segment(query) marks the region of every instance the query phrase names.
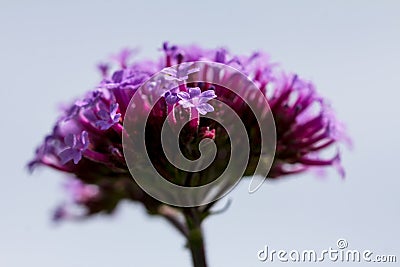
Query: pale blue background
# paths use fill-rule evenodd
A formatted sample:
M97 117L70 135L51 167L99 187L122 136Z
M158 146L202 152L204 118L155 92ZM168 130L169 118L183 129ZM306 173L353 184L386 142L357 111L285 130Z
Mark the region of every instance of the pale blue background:
M60 185L64 175L43 168L30 177L23 165L33 155L32 151L50 129L56 117L56 106L92 88L100 78L94 67L97 62L125 46L141 46L143 56L155 58L163 40L169 40L175 43L196 43L210 47L225 45L238 53L249 53L256 49L264 49L285 67L315 81L321 93L331 99L340 118L346 121L356 149L344 153L344 162L348 175L344 182L333 171L323 180L307 175L266 184L254 196L247 193L247 182L242 183L229 196L234 202L225 214L211 218L205 225L210 266L276 266L269 263L259 263L255 254L266 244L275 249L324 249L335 246L337 238L346 237L352 249L369 249L382 254L396 254L400 261L399 157L400 15L400 4L396 1L250 1L218 3L214 1L80 1L0 1L1 146L0 229L0 266L11 267L39 266L44 267L173 266L190 266L189 253L183 248L184 240L162 220L147 217L139 205L127 204L121 206L116 216L96 218L84 223L67 223L55 228L50 221L50 211L63 197Z

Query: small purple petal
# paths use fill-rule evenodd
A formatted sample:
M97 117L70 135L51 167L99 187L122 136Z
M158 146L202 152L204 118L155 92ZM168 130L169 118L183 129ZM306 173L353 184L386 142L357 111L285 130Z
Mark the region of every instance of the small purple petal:
M201 69L197 68L194 68L190 69L190 67L194 64L192 63L183 63L175 67L171 67L163 69L162 71L165 75L166 74L164 78L167 80L175 80L181 82L188 79L188 75L199 71Z
M80 161L82 157L82 153L80 151L79 153L75 153L73 156L73 160L74 164L76 164Z
M108 120L110 116L110 115L107 111L103 110L101 110L97 113L98 117L99 117L103 120Z
M121 114L119 113L117 114L115 114L113 118L113 120L116 124L118 122L121 116Z
M198 112L203 115L204 115L209 112L213 112L214 110L213 106L209 105L211 104L205 103L203 103L197 106L197 108Z
M196 87L194 88L189 88L190 99L191 98L192 98L200 96L201 92L200 88Z
M111 104L110 108L108 109L103 105L99 111L98 110L97 116L101 119L94 121L95 126L102 130L106 130L108 129L118 122L121 115L120 113L116 114L118 108L118 104L114 103L115 104Z
M209 99L215 98L217 97L214 90L206 90L208 91L203 91L205 92L201 93L201 97L204 98L211 98Z
M70 147L75 147L76 145L76 140L77 142L75 135L74 135L70 133L70 134L67 135L64 139L65 144Z
M215 60L218 63L225 63L226 61L226 52L227 52L224 48L220 49L216 51Z
M189 93L185 92L180 92L179 91L178 96L181 100L179 102L180 106L181 104L183 108L190 108L194 107L198 110L200 114L204 115L208 112L210 112L214 111L214 108L209 104L207 102L212 99L216 97L214 90L208 90L202 93L201 92L200 88L196 87L193 88L189 88Z
M170 68L166 68L162 70L162 72L170 76L163 77L167 79L169 78L173 79L177 76L177 72L176 69Z
M81 138L80 142L81 140L82 147L83 149L87 149L89 144L88 132L84 131L81 134Z
M118 83L122 82L124 74L124 70L121 70L114 72L111 78L114 83Z
M59 157L61 161L62 166L63 165L73 159L74 163L76 164L81 160L82 156L82 152L87 149L89 145L88 134L86 131L83 131L79 137L79 139L74 135L73 134L69 134L64 138L64 142L67 147L62 151L58 154Z
M188 108L195 107L195 105L190 101L184 100L180 100L179 102L180 106L181 104L183 108Z
M176 104L178 101L178 96L175 94L170 94L166 96L165 99L167 103L167 104L172 105Z
M106 130L110 128L110 124L108 122L104 121L97 121L95 124L95 126L101 130Z
M187 100L191 99L191 97L189 93L185 92L180 92L176 95L181 99L183 100Z
M113 103L110 107L110 113L111 117L114 117L116 114L118 107L118 103Z
M59 156L61 160L61 164L63 165L67 163L69 161L74 158L75 151L73 150L75 149L69 148L65 150L63 150L63 151L59 153Z
M163 50L167 53L172 53L176 51L179 48L175 45L170 46L168 42L164 42L163 45Z

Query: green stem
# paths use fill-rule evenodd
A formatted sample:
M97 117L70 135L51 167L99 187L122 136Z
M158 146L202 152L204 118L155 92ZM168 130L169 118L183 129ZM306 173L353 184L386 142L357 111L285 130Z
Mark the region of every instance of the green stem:
M188 246L191 252L192 259L194 267L207 267L204 242L203 234L201 226L201 221L200 213L194 208L188 208L184 213L188 229L188 234L187 238L188 242Z

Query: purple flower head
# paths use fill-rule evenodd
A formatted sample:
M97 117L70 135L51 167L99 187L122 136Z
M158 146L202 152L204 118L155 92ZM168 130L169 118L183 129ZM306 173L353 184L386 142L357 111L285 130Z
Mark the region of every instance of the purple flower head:
M241 118L248 133L251 146L248 166L243 175L252 175L261 152L258 148L260 131L257 122L243 99L237 97L228 89L218 85L196 82L185 84L192 73L201 78L202 71L193 66L193 61L215 62L223 63L240 70L255 84L268 101L276 126L276 152L268 178L279 178L292 174L329 166L335 167L340 174L344 174L339 152L340 145L349 141L342 124L334 115L333 110L327 101L317 91L312 83L293 74L284 72L278 65L271 63L267 55L259 52L248 55L235 55L227 49L207 49L197 46L178 46L164 43L161 57L153 61L128 61L130 51L124 50L116 58L118 65L106 64L100 70L102 77L96 89L90 91L64 109L51 132L37 150L34 159L29 165L30 169L42 164L67 173L79 180L67 189L74 199L73 203L85 209L84 216L100 213L111 214L123 199L142 203L150 213L156 214L162 203L151 197L132 179L125 158L122 142L127 108L137 89L143 85L156 73L163 72L163 78L148 84L143 93L143 106L137 109L139 116L148 111L149 107L145 105L148 98L166 98L157 102L148 118L145 138L148 151L157 171L172 182L184 185L186 173L175 169L160 152L163 148L159 139L163 123L175 108L186 108L203 115L210 112L218 118L219 114L218 102L226 103ZM197 174L196 180L208 182L210 176L220 173L230 152L227 133L221 125L212 122L207 118L198 116L198 121L188 128L183 128L179 141L182 149L188 157L196 160L199 156L198 144L205 138L213 139L217 147L223 151L213 167L207 168ZM58 211L58 218L71 218L71 209L63 206ZM234 81L235 77L224 76L220 78ZM208 102L218 96L218 101ZM181 114L172 113L178 119Z
M185 108L196 108L199 113L203 115L207 114L206 113L214 111L214 108L210 104L206 103L212 99L217 97L214 91L215 90L208 90L203 92L202 93L200 88L196 87L194 88L188 88L189 92L179 92L178 94L178 98L180 99L178 103L184 107Z
M119 122L121 115L120 113L117 113L118 107L118 103L114 103L110 106L109 110L104 109L104 108L99 110L97 114L100 119L95 122L96 127L97 127L102 130L107 130L115 124Z
M166 74L165 78L168 80L174 80L180 82L182 82L188 79L188 77L190 74L198 72L200 70L197 68L191 68L193 64L194 63L182 63L176 67L172 67L164 69L162 72Z
M61 160L61 164L65 164L71 160L76 164L80 161L82 157L82 153L87 149L89 144L88 133L84 130L80 135L79 137L71 133L70 133L64 138L64 142L66 146L66 149L65 149L58 154Z

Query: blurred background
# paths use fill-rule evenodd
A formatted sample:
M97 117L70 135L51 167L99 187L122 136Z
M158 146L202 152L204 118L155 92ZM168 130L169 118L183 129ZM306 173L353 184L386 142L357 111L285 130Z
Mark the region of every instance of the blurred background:
M309 174L289 178L276 182L267 181L259 191L251 195L247 193L248 180L243 181L222 202L232 199L232 205L224 214L211 217L205 224L208 257L210 266L279 266L283 263L258 262L257 252L267 245L272 249L298 250L309 249L321 250L335 247L338 238L346 238L350 249L371 250L377 254L395 254L400 261L400 213L399 196L400 178L398 173L400 124L399 116L400 52L400 3L396 1L245 1L241 3L209 1L38 1L22 1L0 0L0 14L1 138L1 163L2 169L0 193L0 266L14 267L37 266L77 267L134 266L190 266L190 255L184 248L184 239L161 219L148 217L139 205L127 203L120 206L114 217L99 216L82 223L53 224L50 219L52 210L65 196L60 185L65 175L43 168L29 176L25 166L45 134L49 132L57 116L57 105L66 102L92 88L101 79L94 65L124 47L140 47L142 57L155 59L162 54L158 50L165 39L177 44L197 44L211 48L227 45L233 53L248 53L261 49L266 51L287 70L314 81L322 95L330 99L340 118L346 123L355 145L353 151L344 150L343 161L348 173L344 181L332 170L322 179ZM336 265L352 265L337 261Z

